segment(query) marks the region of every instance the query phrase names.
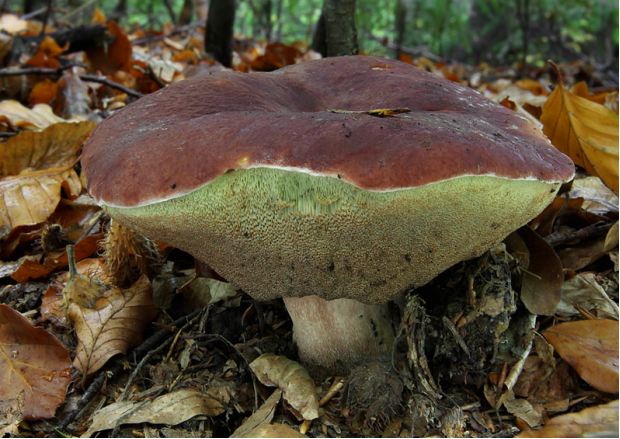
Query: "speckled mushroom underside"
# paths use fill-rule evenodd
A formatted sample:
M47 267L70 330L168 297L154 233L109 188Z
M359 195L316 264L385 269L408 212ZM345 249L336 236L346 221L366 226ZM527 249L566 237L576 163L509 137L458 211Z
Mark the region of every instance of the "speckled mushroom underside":
M573 163L551 145L541 133L515 112L489 101L477 92L401 62L358 56L325 59L294 65L275 72L246 74L225 72L193 77L139 100L99 125L84 149L82 163L90 192L115 218L147 236L168 242L194 255L257 299L316 294L327 299L346 297L369 303L382 303L411 286L422 285L456 262L478 255L538 214L553 198L561 183L573 177ZM335 113L327 109L364 111L410 107L411 112L391 117Z

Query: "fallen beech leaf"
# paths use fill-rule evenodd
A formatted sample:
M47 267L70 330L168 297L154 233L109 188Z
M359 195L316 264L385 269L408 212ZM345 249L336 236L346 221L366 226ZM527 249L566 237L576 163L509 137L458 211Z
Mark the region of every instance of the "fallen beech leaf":
M551 246L527 225L518 230L519 235L525 243L529 251L529 266L524 270L520 297L527 309L535 315L553 315L557 306L561 299L561 290L563 282L563 269L560 260Z
M64 123L56 124L40 132L25 131L10 139L0 151L0 222L0 226L16 227L22 225L40 223L47 220L54 211L60 200L62 187L70 198L74 198L78 196L82 188L80 180L73 168L83 141L94 127L92 122Z
M618 393L619 379L619 347L618 343L619 333L619 325L618 321L604 319L600 320L587 320L567 322L556 325L544 331L543 335L553 346L560 356L575 369L580 376L589 384L599 390L610 393Z
M39 104L48 104L52 102L57 97L58 89L57 84L53 82L46 78L46 79L42 81L37 83L32 89L28 98L28 103L32 105Z
M67 317L74 324L78 340L78 345L74 365L85 377L98 370L106 363L108 359L117 354L123 354L141 342L144 329L151 321L157 313L157 309L152 300L152 285L146 276L142 276L131 288L124 290L113 288L106 292L95 304L94 309L82 308L73 302L69 307Z
M619 188L618 184L619 152L619 122L618 115L605 106L577 96L564 88L559 71L556 66L552 63L558 77L559 84L549 97L543 108L541 120L543 124L543 131L549 138L555 147L566 154L578 165L585 168L590 174L599 176L608 187L618 194Z
M588 408L576 413L563 414L550 419L541 429L537 430L530 429L522 431L517 437L520 438L552 438L569 437L573 438L578 437L617 437L619 430L619 408L618 399L607 404Z
M107 33L115 37L114 41L105 47L99 47L91 49L86 52L87 58L91 65L93 70L99 70L106 75L113 75L118 69L127 72L130 70L130 64L132 52L132 47L129 39L121 27L113 21L107 22Z
M610 93L600 93L593 95L590 93L588 85L584 81L580 81L572 86L570 89L570 92L577 96L587 99L593 102L600 103L598 104L604 105L607 97Z
M228 387L212 387L205 393L201 391L188 388L157 397L135 411L135 407L142 403L130 401L115 402L95 412L92 424L83 437L90 437L96 432L114 428L118 420L124 416L129 415L122 420L122 424L148 423L175 425L185 421L195 416L203 415L213 417L225 412L225 406L230 400L230 391Z
M250 364L250 367L260 381L267 386L277 386L283 391L284 397L293 408L300 412L304 419L311 420L318 417L318 409L319 405L314 382L306 370L298 363L283 356L277 356L271 353L267 353L260 356Z
M25 282L47 276L56 270L64 268L68 265L68 260L66 250L48 255L42 263L30 258L23 259L16 270L10 276L18 282ZM99 250L99 243L103 238L103 234L94 234L85 237L76 243L74 247L75 251L75 260L79 261L91 255Z
M0 304L0 400L4 400L17 397L23 392L24 398L23 417L30 420L53 417L56 409L65 399L65 389L71 380L70 371L71 364L67 349L55 338L43 329L33 327L29 320L6 305Z
M38 49L36 54L25 62L28 64L35 67L48 68L60 68L60 63L57 58L60 55L69 47L68 41L64 48L61 48L53 38L48 35L44 39L39 45Z
M51 107L46 104L37 104L31 109L27 108L17 101L13 100L0 101L0 123L3 117L9 124L11 129L20 128L26 128L43 129L58 123L66 121L55 115Z

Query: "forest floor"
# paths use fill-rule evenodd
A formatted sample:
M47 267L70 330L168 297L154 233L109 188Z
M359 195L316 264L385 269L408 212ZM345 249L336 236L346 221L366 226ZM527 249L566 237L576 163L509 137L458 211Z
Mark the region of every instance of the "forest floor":
M444 436L461 437L618 436L618 86L584 62L523 69L441 63L402 56L401 60L472 88L526 117L578 164L576 179L563 187L553 203L538 217L479 258L456 265L424 287L409 292L393 305L397 338L392 358L373 359L358 365L348 377L332 376L314 383L298 363L290 319L281 300L260 303L223 280L191 256L164 243L154 243L114 223L87 195L79 161L81 146L97 123L147 94L196 74L227 70L203 53L203 30L200 26L168 27L159 33L124 29L99 14L81 30L110 37L107 47L87 46L73 53L52 38L27 40L40 32L41 24L9 15L0 16L0 59L6 60L0 71L0 165L0 435L39 437L68 435L139 437L378 437ZM240 37L235 40L234 69L243 72L267 71L321 57L303 45L267 44ZM551 127L568 120L568 136L559 136ZM560 71L564 86L557 87ZM561 104L551 102L555 92Z

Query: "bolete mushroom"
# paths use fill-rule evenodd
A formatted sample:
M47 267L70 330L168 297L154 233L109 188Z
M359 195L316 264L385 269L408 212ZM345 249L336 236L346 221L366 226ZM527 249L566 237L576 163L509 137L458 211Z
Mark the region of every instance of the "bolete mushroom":
M346 371L356 359L389 353L394 335L384 304L409 288L421 286L457 262L478 256L547 207L562 183L573 178L573 163L550 144L541 132L516 113L489 100L477 92L402 62L363 56L350 56L306 62L268 73L221 72L189 78L143 98L100 123L85 146L82 163L91 195L119 222L151 238L165 241L195 256L259 301L283 297L294 324L294 333L301 359L308 365L333 373Z

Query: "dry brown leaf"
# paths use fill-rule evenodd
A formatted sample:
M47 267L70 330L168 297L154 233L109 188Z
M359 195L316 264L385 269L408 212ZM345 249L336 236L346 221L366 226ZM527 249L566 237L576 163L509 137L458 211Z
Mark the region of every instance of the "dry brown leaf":
M586 169L590 174L599 176L608 187L618 194L619 186L619 120L618 115L605 106L577 96L564 88L559 72L556 66L552 64L558 76L559 83L544 105L541 120L543 124L543 131L549 138L555 147L566 154L578 165Z
M239 437L256 438L307 438L308 436L301 433L287 424L281 423L277 423L273 424L261 424L244 435Z
M148 423L175 425L185 421L195 416L203 415L211 417L217 416L225 411L225 406L230 400L230 392L228 387L212 387L205 393L198 390L188 388L157 397L143 406L135 410L139 402L125 401L113 403L95 412L92 424L84 436L91 437L95 432L114 428L118 420L130 413L126 418L122 420L122 424Z
M283 391L284 397L293 408L300 412L304 419L311 420L318 417L318 412L319 404L314 382L306 370L298 363L283 356L277 356L271 353L267 353L260 356L250 364L250 367L257 377L264 385L271 386L277 386Z
M30 321L17 312L5 305L0 304L0 400L6 400L24 394L23 417L30 420L53 417L57 407L65 400L65 390L71 379L71 364L67 349L55 338L43 329L33 327Z
M561 299L561 289L563 282L563 269L560 260L551 246L527 225L518 230L519 235L525 243L529 251L529 266L524 270L521 291L521 299L528 310L535 315L553 315L557 306Z
M157 313L157 309L152 300L152 285L146 276L142 276L131 288L124 290L113 288L106 292L95 304L94 309L82 308L73 302L69 307L67 317L74 324L78 340L78 345L74 365L85 377L100 369L106 363L108 359L117 354L123 354L141 342L144 329L151 321Z
M47 220L54 211L60 200L62 187L71 199L78 196L82 188L80 180L73 168L79 151L83 142L95 125L89 121L81 123L64 123L56 124L40 132L25 131L10 139L0 151L0 223L0 227L5 226L12 228L22 225L40 223Z
M591 407L576 413L564 414L553 418L546 423L543 428L536 430L524 430L516 437L521 438L541 438L580 437L618 437L619 429L619 408L618 399L607 404Z
M525 422L531 427L535 427L541 424L543 420L542 413L533 406L528 400L520 398L516 398L511 390L503 402L503 404L507 411Z
M610 299L606 292L598 283L596 279L596 274L592 273L580 273L565 281L562 287L562 298L556 310L556 315L561 316L576 316L580 314L575 305L598 316L598 313L604 313L606 318L611 318L618 319L619 315L618 310L618 305Z
M37 279L48 275L56 270L62 269L68 265L67 251L63 249L62 251L51 254L46 257L42 263L32 259L31 257L26 257L21 260L19 266L9 275L18 282L26 282L32 279ZM103 239L103 234L94 234L85 237L76 243L74 247L76 262L84 259L99 250L99 242Z
M28 103L31 105L42 104L49 104L56 99L58 92L58 85L47 78L44 80L39 82L33 87L28 98Z
M562 323L554 326L543 332L544 337L551 343L560 356L574 368L581 377L592 386L599 390L610 393L618 393L619 379L618 375L619 359L619 321L603 319L601 320L586 320Z
M13 100L0 101L0 122L8 123L11 129L21 128L42 129L58 123L66 121L55 115L51 107L46 104L37 104L31 109L27 108L17 101Z
M242 425L236 429L230 437L233 438L248 436L249 435L251 437L255 429L265 424L270 424L275 414L276 408L282 396L282 392L280 389L276 389L268 399L263 404L263 405L248 418L244 421Z

